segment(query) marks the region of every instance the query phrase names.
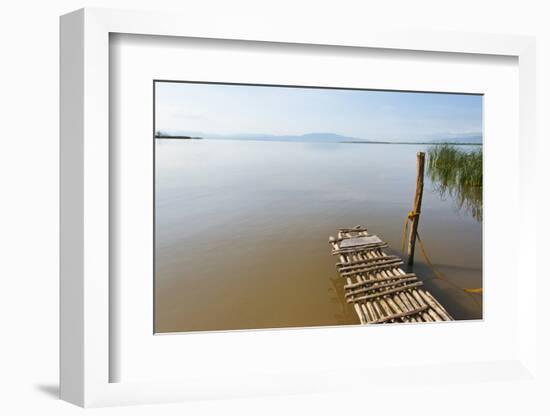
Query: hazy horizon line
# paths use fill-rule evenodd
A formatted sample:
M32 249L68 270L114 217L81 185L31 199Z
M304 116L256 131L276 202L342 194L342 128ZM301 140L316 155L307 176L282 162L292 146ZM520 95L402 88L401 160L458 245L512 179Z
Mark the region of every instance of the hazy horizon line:
M287 138L285 139L314 137L327 139L336 138L344 140L365 141L394 142L409 142L452 140L465 140L469 139L476 140L483 140L483 133L480 131L456 133L436 133L420 138L403 139L382 137L384 138L367 138L350 136L332 132L312 132L300 134L284 134L262 133L209 133L197 131L160 129L155 131L155 136L160 136L167 137L174 136L197 137L213 139L233 139L237 140L250 139L264 140L266 139Z

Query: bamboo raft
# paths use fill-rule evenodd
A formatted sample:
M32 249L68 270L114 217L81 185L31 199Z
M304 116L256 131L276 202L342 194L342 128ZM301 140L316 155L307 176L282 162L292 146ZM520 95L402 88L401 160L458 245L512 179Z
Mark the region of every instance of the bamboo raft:
M420 288L423 284L414 273L407 273L399 267L404 263L400 257L386 254L383 249L389 246L375 235L369 235L366 228L358 226L352 228L340 229L337 238L330 237L329 242L332 247L332 254L339 256L339 261L336 266L340 275L346 282L344 287L346 302L352 303L361 324L371 324L405 322L425 322L448 321L454 320L441 304L427 291Z

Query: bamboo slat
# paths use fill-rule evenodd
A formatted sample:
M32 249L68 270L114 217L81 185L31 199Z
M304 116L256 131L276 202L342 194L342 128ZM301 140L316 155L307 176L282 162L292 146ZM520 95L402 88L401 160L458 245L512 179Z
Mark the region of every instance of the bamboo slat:
M357 296L354 300L348 299L348 303L349 302L353 301L354 302L372 299L390 294L413 288L423 285L423 284L424 283L419 281L414 283L402 286L397 288L391 289L381 292L369 295L358 297Z
M396 313L387 317L378 319L378 320L371 322L374 323L383 323L388 321L388 320L411 316L412 315L418 314L426 310L428 308L426 307L422 307L420 308L411 310L398 313Z
M368 244L360 246L356 246L347 248L341 248L343 249L338 248L333 251L332 254L354 253L379 249L388 247L388 243L378 243L374 244Z
M352 261L345 263L337 263L336 265L340 271L346 270L355 266L363 264L367 264L380 261L387 260L402 260L398 256L390 255L384 255L379 257L374 257L368 258Z
M376 283L395 280L399 280L417 276L415 274L409 273L410 274L399 275L395 275L386 277L382 277L378 279L366 281L366 282L356 283L349 285L347 284L343 287L346 289L353 289L353 288L367 285L371 285Z
M350 266L355 268L344 271L340 271L340 274L343 276L351 275L361 273L367 273L372 272L374 273L397 267L403 264L402 260L398 259L398 260L384 260L377 263L374 263L370 266L365 267L360 265L356 266Z
M362 287L353 291L348 291L345 296L353 296L360 293L364 293L376 291L383 288L390 287L400 287L399 285L403 284L407 282L417 281L417 277L415 276L413 277L399 280L388 283L378 284L373 284L367 285L373 281L365 282L365 286ZM385 280L379 279L383 281Z

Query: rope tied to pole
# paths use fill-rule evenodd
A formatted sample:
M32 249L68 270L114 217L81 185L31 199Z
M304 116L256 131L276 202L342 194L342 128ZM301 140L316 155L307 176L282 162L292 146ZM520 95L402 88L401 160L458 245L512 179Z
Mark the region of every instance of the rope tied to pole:
M403 225L402 242L402 256L404 257L406 241L406 237L408 233L409 228L409 224L414 218L419 216L421 212L412 210L410 211L409 211Z

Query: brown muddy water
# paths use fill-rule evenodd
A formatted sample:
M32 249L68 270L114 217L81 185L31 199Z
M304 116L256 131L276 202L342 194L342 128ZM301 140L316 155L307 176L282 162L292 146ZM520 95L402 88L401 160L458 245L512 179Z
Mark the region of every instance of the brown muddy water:
M335 266L337 259L331 256L328 239L337 229L362 224L390 244L391 251L400 255L403 220L411 208L415 187L416 152L427 150L424 145L404 145L325 143L297 143L224 140L182 140L156 139L155 254L155 333L358 324L352 307L343 300L343 282L337 276ZM432 262L454 285L435 279L418 250L414 269L425 285L456 319L482 319L481 295L474 295L479 303L455 286L474 288L482 287L482 225L467 210L461 209L452 197L443 197L426 175L422 212L419 231Z

